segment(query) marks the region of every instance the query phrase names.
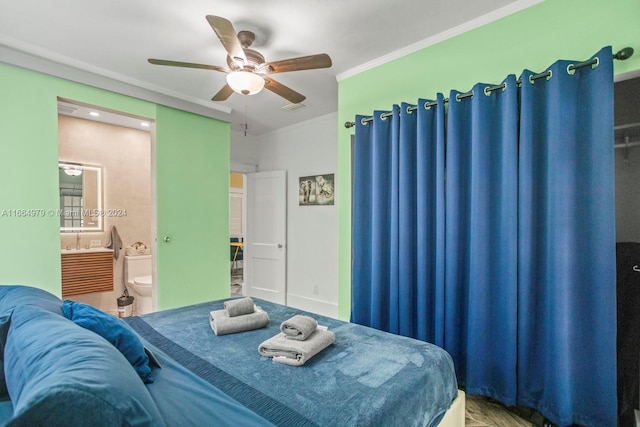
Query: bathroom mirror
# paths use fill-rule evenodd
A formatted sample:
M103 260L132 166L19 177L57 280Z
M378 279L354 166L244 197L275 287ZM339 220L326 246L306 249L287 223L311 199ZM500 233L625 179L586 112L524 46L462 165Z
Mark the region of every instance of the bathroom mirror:
M60 161L59 166L59 188L60 204L59 215L61 232L94 232L103 231L102 180L102 168L98 166L93 166L77 163Z

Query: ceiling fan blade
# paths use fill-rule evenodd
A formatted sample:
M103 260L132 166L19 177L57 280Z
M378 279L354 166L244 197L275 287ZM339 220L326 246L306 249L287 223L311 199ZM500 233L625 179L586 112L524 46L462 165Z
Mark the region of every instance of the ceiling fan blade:
M231 70L225 67L210 65L194 63L166 60L157 59L149 58L148 62L155 65L159 65L170 66L191 68L204 69L218 71L227 73L231 71Z
M270 78L265 77L265 88L295 104L303 101L307 98L305 96L274 80Z
M232 88L227 84L224 85L220 90L212 99L212 101L223 101L229 98L230 95L234 92Z
M211 15L207 15L206 18L212 28L220 40L220 41L232 59L242 61L243 65L247 63L247 58L233 26L229 20L221 17Z
M293 71L306 70L324 68L328 68L332 66L331 58L326 54L318 54L316 55L312 55L278 61L266 63L264 67L269 74Z

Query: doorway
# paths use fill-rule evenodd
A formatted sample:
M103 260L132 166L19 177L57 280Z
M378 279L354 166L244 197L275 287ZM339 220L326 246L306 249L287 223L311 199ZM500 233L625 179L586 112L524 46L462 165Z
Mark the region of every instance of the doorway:
M619 426L635 425L635 410L640 408L640 310L640 247L640 176L640 77L615 83L615 178L616 210L617 306L617 340L618 402Z
M231 277L231 297L243 296L244 270L244 253L245 223L244 208L245 204L244 181L244 173L231 172L230 177L229 200L229 222Z
M95 307L118 316L117 300L125 290L135 297L131 314L142 314L137 309L142 301L129 286L125 270L125 258L129 249L136 248L135 255L148 255L148 272L143 275L154 276L151 248L155 235L155 220L152 211L153 202L151 169L152 161L152 130L155 123L151 120L64 99L58 98L58 139L59 161L66 164L90 165L101 171L101 178L94 188L95 192L89 193L87 188L74 188L73 192L60 180L61 212L72 212L61 219L61 230L60 237L62 257L80 254L84 251L113 250L112 287L107 291L73 294L69 298ZM85 217L84 212L91 212L99 220L99 226L85 227L93 224L93 218ZM90 197L97 198L97 204L90 203ZM71 208L64 208L68 199ZM87 183L86 177L77 181ZM119 238L121 245L116 243Z

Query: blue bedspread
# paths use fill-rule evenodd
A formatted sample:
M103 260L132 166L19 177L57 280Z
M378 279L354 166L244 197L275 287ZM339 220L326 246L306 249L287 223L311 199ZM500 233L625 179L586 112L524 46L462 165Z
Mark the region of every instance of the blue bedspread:
M458 393L452 359L439 347L413 339L397 336L359 325L351 324L261 300L254 299L269 315L271 320L267 328L237 334L216 336L210 328L208 317L210 311L222 309L223 300L164 311L127 319L142 337L192 371L262 417L279 426L435 426ZM259 355L258 344L278 333L280 323L297 314L310 315L335 333L336 341L304 365L295 367L280 364Z

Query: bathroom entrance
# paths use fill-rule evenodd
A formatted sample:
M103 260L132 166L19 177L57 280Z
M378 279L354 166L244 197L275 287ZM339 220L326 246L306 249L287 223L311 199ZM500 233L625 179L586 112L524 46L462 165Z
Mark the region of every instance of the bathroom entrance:
M91 305L111 314L118 315L117 301L125 292L134 297L132 315L152 311L152 265L151 248L154 232L151 167L153 120L135 117L94 106L58 98L58 127L60 219L60 234L63 269L63 297ZM108 268L101 270L110 286L99 289L75 289L65 292L65 283L80 274L77 266L65 270L65 258L73 259L76 264L82 260L82 265L105 251ZM93 266L87 265L88 271L97 272Z

